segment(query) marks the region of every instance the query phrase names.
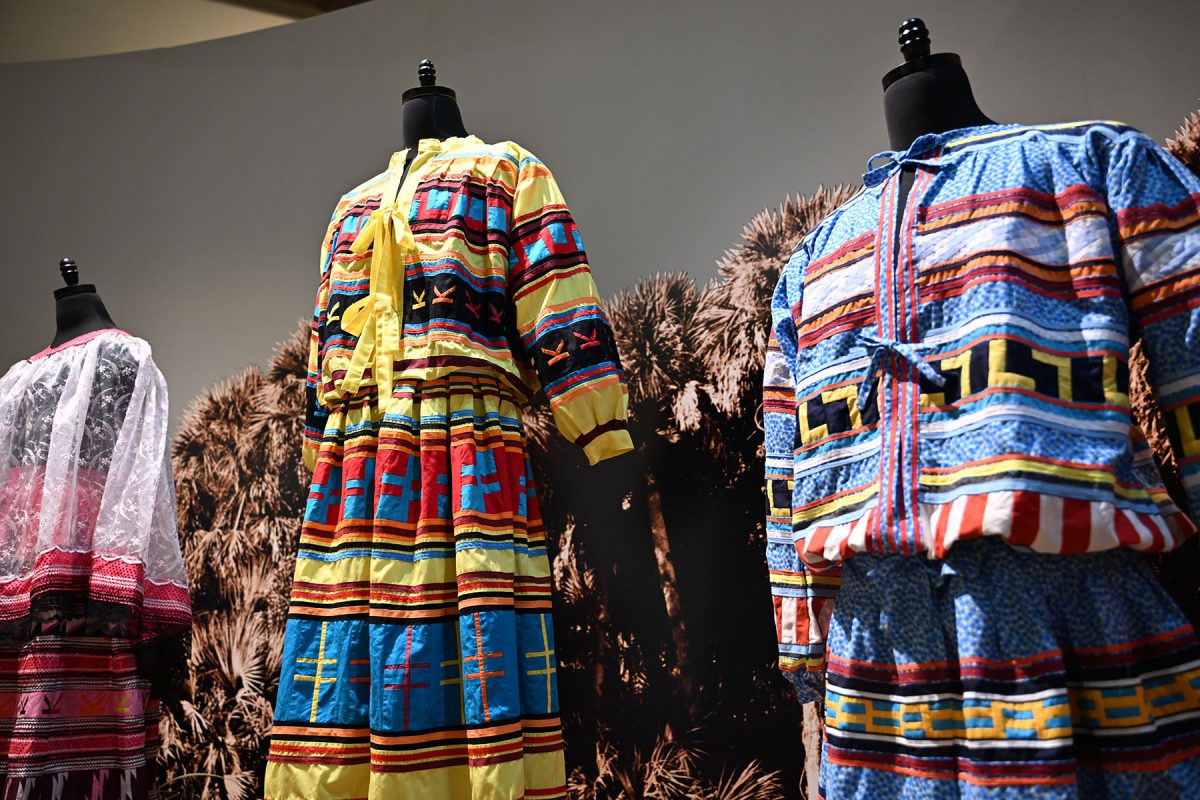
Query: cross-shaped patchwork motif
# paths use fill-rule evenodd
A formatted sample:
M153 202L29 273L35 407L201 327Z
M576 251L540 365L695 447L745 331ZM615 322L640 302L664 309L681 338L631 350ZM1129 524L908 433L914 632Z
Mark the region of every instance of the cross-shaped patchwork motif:
M540 658L544 660L541 668L527 670L527 675L534 676L544 676L546 689L546 714L551 713L553 709L552 700L553 679L556 672L556 668L554 660L555 650L549 646L546 614L540 615L541 634L543 641L543 650L526 653L526 658Z
M414 663L411 659L411 655L413 636L413 626L409 626L406 631L405 652L405 663L384 665L385 679L384 690L398 690L403 692L403 730L409 730L409 716L411 701L411 690L415 688L428 688L429 683L412 683L412 671L428 669L432 666L428 663ZM400 670L404 680L400 683L386 683L388 670Z
M460 492L461 509L479 512L487 512L486 497L500 493L501 488L494 454L488 450L475 452L473 462L464 462L461 467L462 482ZM488 478L495 478L495 481L487 481Z
M377 515L384 519L400 522L415 522L420 516L420 462L417 456L409 454L399 456L404 460L405 468L401 475L386 471L381 480L383 487ZM399 487L398 500L395 486Z
M314 483L309 493L305 515L306 520L317 522L328 525L335 525L339 518L341 504L340 499L340 489L341 477L340 470L331 470L328 476L328 482Z
M463 675L463 680L479 680L484 720L490 722L490 712L487 688L487 678L502 677L506 672L502 669L490 671L486 670L486 659L503 658L503 652L486 652L482 636L480 613L473 613L476 654L468 656L463 654L462 663L475 662L475 672Z
M342 514L343 519L358 520L369 519L373 516L372 509L368 507L373 483L373 468L368 468L369 472L362 477L350 478L345 481L345 491Z
M322 677L322 673L325 666L338 664L338 659L326 659L324 655L328 622L322 622L318 655L316 659L301 657L296 658L296 664L316 664L315 675L294 674L293 681L313 681L313 692L311 705L310 722L316 722L320 689L322 684L337 682L337 677Z

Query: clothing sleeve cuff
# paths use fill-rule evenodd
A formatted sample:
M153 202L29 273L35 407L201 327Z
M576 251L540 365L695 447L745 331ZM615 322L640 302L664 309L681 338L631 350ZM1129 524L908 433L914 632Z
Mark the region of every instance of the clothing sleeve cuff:
M591 466L594 466L601 461L632 451L634 447L628 429L622 428L604 432L583 446L583 450Z
M822 699L825 693L824 678L824 670L818 672L798 671L784 673L795 690L798 703L803 705Z

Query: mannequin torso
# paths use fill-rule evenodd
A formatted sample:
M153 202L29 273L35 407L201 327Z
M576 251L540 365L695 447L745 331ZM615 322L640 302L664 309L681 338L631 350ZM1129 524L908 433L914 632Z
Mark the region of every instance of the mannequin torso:
M56 333L51 345L56 346L93 331L116 327L94 286L90 284L78 284L78 265L70 258L60 260L60 271L67 286L55 290L56 320Z
M57 330L51 346L58 346L70 340L94 331L116 327L94 286L89 284L61 288L55 291L56 318Z
M919 27L901 27L902 49L909 59L905 64L889 72L884 78L884 110L890 148L899 151L905 150L923 133L936 133L966 127L994 124L981 110L974 99L969 80L957 56L950 54L928 55L928 32L918 19ZM901 172L898 213L902 217L915 174L915 168L906 164Z
M402 126L404 147L408 150L400 183L402 184L416 155L421 139L443 139L469 135L463 123L455 92L449 88L435 85L435 73L433 64L427 59L419 65L419 78L421 85L405 91L402 98Z

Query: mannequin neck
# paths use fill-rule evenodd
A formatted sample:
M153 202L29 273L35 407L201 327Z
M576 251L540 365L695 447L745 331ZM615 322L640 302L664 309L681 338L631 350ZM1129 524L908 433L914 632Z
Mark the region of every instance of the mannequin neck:
M443 139L467 135L456 100L445 94L430 93L414 97L404 102L402 108L402 122L404 146L414 152L421 139Z
M891 150L906 150L921 134L941 132L964 127L994 124L979 108L973 96L968 78L961 66L944 64L929 67L899 78L884 91L885 117Z
M51 344L55 347L80 336L99 330L116 327L94 286L89 283L75 286L62 288L55 291L56 307L56 334Z

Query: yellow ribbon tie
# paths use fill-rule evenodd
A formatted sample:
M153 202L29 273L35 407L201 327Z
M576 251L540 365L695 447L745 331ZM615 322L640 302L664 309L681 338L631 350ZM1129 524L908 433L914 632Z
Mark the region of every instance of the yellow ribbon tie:
M362 327L354 360L359 368L359 380L367 363L372 363L381 408L391 396L394 362L400 352L404 301L404 272L406 264L403 248L416 249L415 241L406 218L394 203L379 208L370 215L351 246L351 251L359 255L371 249L369 291L363 314L351 322L357 328L360 318ZM343 330L351 331L343 317ZM365 345L363 359L356 358Z

